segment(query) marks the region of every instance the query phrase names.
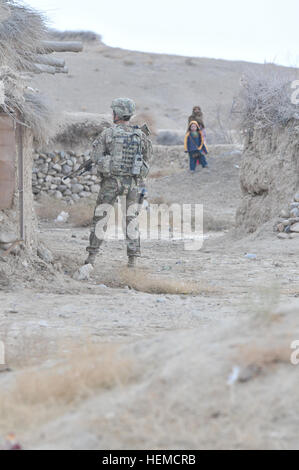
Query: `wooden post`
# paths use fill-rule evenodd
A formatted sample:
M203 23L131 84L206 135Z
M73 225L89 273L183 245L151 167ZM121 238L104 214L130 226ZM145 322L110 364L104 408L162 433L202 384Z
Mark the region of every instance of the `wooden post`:
M39 47L37 52L41 54L45 53L60 52L81 52L83 49L83 43L80 41L42 41L41 43L41 47L40 49Z
M24 225L25 227L24 216L24 170L23 147L23 127L21 124L17 124L16 134L17 134L18 161L18 182L19 204L19 213L20 235L20 239L25 241L25 230Z

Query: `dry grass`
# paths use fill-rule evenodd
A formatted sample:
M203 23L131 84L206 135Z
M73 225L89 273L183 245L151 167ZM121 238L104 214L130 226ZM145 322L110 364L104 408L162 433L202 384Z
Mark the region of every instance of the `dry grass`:
M166 202L165 198L162 196L159 196L155 197L149 199L150 204L156 204L158 205L163 204L168 204L168 205L171 203L167 202Z
M59 124L55 138L55 142L56 142L62 145L66 148L72 148L81 147L88 148L103 130L112 125L106 119L100 116L94 116L83 113L77 113L77 115L73 113L67 113L64 121Z
M296 105L292 103L291 98L292 91L291 86L291 82L297 79L298 75L295 71L282 73L282 72L266 65L262 70L248 71L242 78L242 90L240 96L235 101L234 108L234 112L241 117L241 128L246 130L256 128L269 128L275 125L286 125L291 119L298 119L298 111Z
M204 213L203 221L204 229L205 232L210 231L222 231L227 230L233 227L234 225L234 221L229 219L228 217L215 216L209 213Z
M186 295L208 295L215 294L217 291L215 287L199 282L188 280L181 280L159 276L153 277L139 269L132 270L128 269L124 269L119 275L119 279L122 285L126 285L138 291L154 294L166 294L177 295L181 294Z
M66 351L59 357L55 364L49 367L25 369L17 374L14 383L0 391L0 421L1 429L7 432L12 429L17 430L26 427L55 414L62 407L68 406L86 398L101 389L108 389L118 385L128 383L134 376L132 361L120 355L115 345L107 344L93 344L85 340L82 344L70 344L65 346Z
M39 219L43 221L51 221L53 222L62 211L70 213L69 214L68 224L78 227L84 227L89 226L92 220L94 209L95 203L93 199L85 198L73 205L68 205L64 202L48 196L44 195L40 199L38 204L36 207L36 212Z
M286 341L286 344L282 345L257 345L259 344L241 345L239 353L238 358L244 366L256 365L261 368L264 368L273 364L283 363L286 364L290 364L290 358L291 352L290 345L290 341Z
M0 0L0 61L1 65L6 65L16 70L30 70L31 65L34 61L34 55L41 41L45 36L46 28L43 16L38 12L27 6L24 6L16 1Z
M175 169L169 168L167 169L162 169L154 171L150 171L148 177L149 178L154 179L161 178L166 176L170 176L176 173Z

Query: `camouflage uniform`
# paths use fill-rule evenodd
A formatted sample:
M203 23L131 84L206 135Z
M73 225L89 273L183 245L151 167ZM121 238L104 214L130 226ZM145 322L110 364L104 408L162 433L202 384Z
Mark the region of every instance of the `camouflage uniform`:
M129 209L138 203L139 196L143 183L143 179L140 175L136 176L115 171L113 174L103 172L103 167L113 153L115 145L115 135L130 134L136 133L140 136L139 143L141 142L141 153L144 161L149 162L152 151L151 141L147 137L140 129L126 124L114 124L111 128L105 129L100 136L94 143L91 157L98 167L98 172L101 178L101 188L98 196L91 228L88 250L90 256L95 256L104 240L97 237L96 232L96 226L107 216L107 212L97 216L97 206L104 204L113 205L119 196L126 196L126 232L127 252L128 258L133 257L140 256L140 239L138 223L133 221L139 216L138 206L135 206L133 212ZM131 227L135 224L135 232L133 237L128 232L129 223ZM102 229L107 231L107 222Z

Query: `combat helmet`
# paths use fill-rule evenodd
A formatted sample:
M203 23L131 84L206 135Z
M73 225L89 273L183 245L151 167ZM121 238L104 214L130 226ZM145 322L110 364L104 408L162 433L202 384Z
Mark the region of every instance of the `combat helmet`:
M136 107L134 101L129 98L117 98L112 101L111 107L115 113L120 118L130 117L134 114Z

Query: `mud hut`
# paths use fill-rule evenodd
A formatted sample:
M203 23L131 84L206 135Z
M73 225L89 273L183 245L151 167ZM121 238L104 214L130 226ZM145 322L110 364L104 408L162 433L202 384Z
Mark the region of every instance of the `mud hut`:
M5 254L16 245L22 242L28 249L34 246L36 241L36 230L32 196L32 159L33 141L43 142L47 140L52 116L51 111L44 98L37 91L30 87L30 80L35 73L48 73L52 74L68 72L64 60L53 56L52 52L78 52L82 50L82 42L49 41L45 20L42 14L18 2L5 0L0 0L0 177L0 253Z

